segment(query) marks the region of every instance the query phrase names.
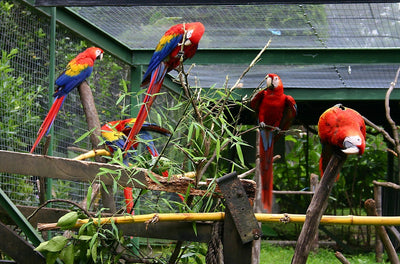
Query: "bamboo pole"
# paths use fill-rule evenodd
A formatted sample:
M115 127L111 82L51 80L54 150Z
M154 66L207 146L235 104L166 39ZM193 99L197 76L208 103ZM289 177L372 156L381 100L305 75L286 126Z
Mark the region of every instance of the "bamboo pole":
M158 214L154 213L152 214L136 215L100 218L100 223L102 225L111 223L112 221L116 224L122 224L158 222L197 221L223 221L225 214L222 212L216 212L212 213L174 213ZM320 224L365 225L400 225L400 216L356 216L350 215L344 216L324 215L321 219ZM297 214L268 214L256 213L255 216L257 221L265 223L265 222L298 223L304 223L307 215ZM56 223L38 223L38 227L40 231L46 230L57 229ZM88 219L80 219L74 227L77 228L88 222ZM94 218L93 223L98 224L98 218Z

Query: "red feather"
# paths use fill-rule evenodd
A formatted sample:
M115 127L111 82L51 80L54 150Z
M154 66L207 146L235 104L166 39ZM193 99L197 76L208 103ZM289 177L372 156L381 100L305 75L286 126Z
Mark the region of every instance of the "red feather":
M296 115L297 110L295 101L290 95L285 95L281 79L277 74L269 74L266 76L267 84L267 88L257 93L251 101L251 107L258 113L258 120L261 127L260 132L260 165L262 200L265 209L271 212L272 206L273 174L273 149L274 143L281 134L279 131L288 129Z
M150 61L149 66L142 80L142 86L149 84L146 96L137 116L135 124L130 133L123 150L128 150L132 145L149 112L153 102L154 101L162 86L166 73L176 68L180 64L181 60L183 61L194 56L201 38L205 30L203 24L199 22L193 22L195 23L181 24L173 26L164 34L156 48L154 53Z
M103 50L99 48L95 47L90 47L76 56L76 57L69 62L67 66L65 71L59 76L55 82L57 88L54 94L55 99L49 111L38 132L38 136L30 151L32 153L44 135L49 132L54 121L64 101L67 94L73 89L82 83L85 79L91 75L93 68L94 61L98 58L102 60L103 54Z
M48 131L51 127L59 110L61 107L65 98L65 96L61 96L61 97L56 98L51 107L48 113L39 129L37 138L30 151L32 154L34 150L37 146L43 137Z
M322 151L319 164L321 175L322 176L325 169L335 148L336 149L340 149L347 154L363 154L365 149L366 129L365 123L362 116L356 111L338 104L325 111L320 117L318 124L318 132L322 145ZM337 180L339 178L338 174Z

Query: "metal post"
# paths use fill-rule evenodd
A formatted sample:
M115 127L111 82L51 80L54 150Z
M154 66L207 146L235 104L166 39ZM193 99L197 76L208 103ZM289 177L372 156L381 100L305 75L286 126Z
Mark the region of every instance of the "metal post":
M131 66L130 90L131 94L132 92L130 103L131 104L130 111L130 116L132 117L137 116L140 107L136 107L137 104L136 99L136 94L140 89L140 87L143 75L143 66L141 65L137 65L135 66Z
M51 107L54 99L53 97L55 82L55 52L56 30L56 7L51 7L50 10L51 15L50 28L50 51L49 74L49 108ZM46 199L52 199L52 179L47 177L46 182ZM54 135L54 125L51 129L50 133L51 139L50 137L50 142L48 150L48 155L53 155L54 138L53 133Z

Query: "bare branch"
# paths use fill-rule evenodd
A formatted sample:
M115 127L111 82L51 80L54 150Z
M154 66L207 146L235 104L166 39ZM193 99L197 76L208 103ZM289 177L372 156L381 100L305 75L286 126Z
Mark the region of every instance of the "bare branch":
M363 116L365 123L370 126L377 130L378 132L382 133L386 140L390 142L391 144L395 145L395 143L394 139L390 136L388 132L387 132L382 128L378 126L371 121L367 119L367 118Z
M385 97L385 103L386 117L390 125L391 125L394 139L396 152L399 154L400 154L400 148L398 131L397 127L394 121L391 117L390 112L390 105L389 103L390 95L393 90L394 89L398 79L400 72L400 67L399 67L396 73L395 79L394 80L390 85Z

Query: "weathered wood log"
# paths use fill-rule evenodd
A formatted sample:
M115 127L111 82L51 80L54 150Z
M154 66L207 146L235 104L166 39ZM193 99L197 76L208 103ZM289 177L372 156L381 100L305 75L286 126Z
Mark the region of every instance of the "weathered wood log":
M186 177L163 177L143 168L134 168L127 170L120 166L103 163L92 162L88 161L81 161L63 158L38 155L0 150L0 172L5 173L13 173L23 175L41 176L51 178L82 182L102 181L107 185L112 185L114 180L118 177L118 182L123 186L145 189L172 192L186 193L190 185L189 193L196 196L213 195L219 196L220 191L217 185L213 194L206 190L193 188L194 184L194 180ZM256 190L255 182L251 180L242 179L241 181L249 198L254 198L255 188ZM103 173L99 174L103 169L114 171L118 174ZM157 179L158 183L151 179Z
M306 213L306 218L297 242L294 255L291 263L300 264L305 264L306 262L314 240L318 230L319 223L328 203L328 199L334 184L336 178L347 157L342 151L335 151L332 156L329 162L322 178L320 184L311 201Z
M384 227L382 226L376 226L376 229L379 236L387 253L390 263L394 264L399 264L400 262L395 249L394 248ZM375 201L372 199L367 199L364 204L367 214L367 215L372 216L378 216L378 214L376 208Z
M90 139L93 149L99 147L101 134L101 126L97 111L94 100L92 92L87 82L85 81L79 85L78 89L81 101L86 118L89 130L96 129L90 134ZM109 190L103 190L101 193L103 206L107 209L108 212L116 212L116 206L114 198L111 191L113 187L109 186L105 187ZM104 163L106 161L101 157L96 155L95 161ZM94 183L96 185L100 183ZM97 187L93 189L98 189Z

